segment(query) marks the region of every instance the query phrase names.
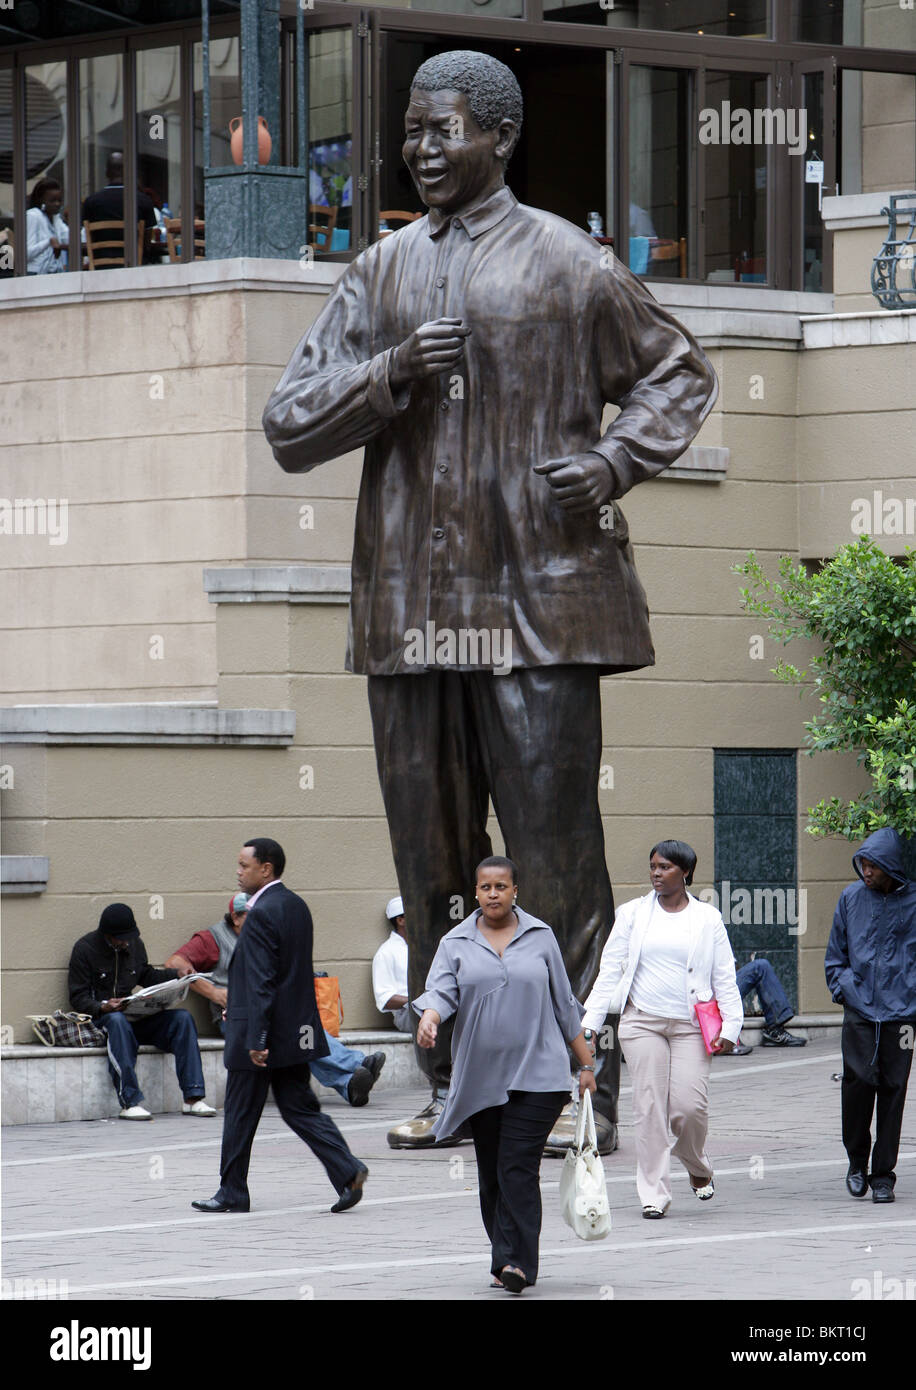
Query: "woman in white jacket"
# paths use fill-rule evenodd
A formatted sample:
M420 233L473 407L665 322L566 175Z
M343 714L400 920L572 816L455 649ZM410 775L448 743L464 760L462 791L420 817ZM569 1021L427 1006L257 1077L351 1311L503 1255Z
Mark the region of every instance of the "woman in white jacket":
M650 854L651 893L622 906L603 952L597 980L585 1004L583 1026L587 1036L601 1028L607 1014L621 1014L618 1032L633 1083L638 1193L646 1219L662 1218L671 1202L670 1157L672 1151L688 1171L693 1192L702 1202L714 1197L713 1171L705 1151L708 1122L708 1082L710 1063L695 1011L696 1002L716 999L722 1018L721 1030L711 1044L715 1052L730 1052L740 1036L744 1010L736 982L734 958L720 912L687 893L698 858L689 845L673 839L656 844ZM671 1150L668 1126L676 1139Z

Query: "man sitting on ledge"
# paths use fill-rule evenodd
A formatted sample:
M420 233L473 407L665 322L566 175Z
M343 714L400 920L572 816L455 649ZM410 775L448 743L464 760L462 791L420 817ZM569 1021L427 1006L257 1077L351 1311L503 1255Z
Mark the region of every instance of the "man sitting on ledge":
M208 1118L217 1112L205 1102L205 1087L196 1029L191 1013L183 1009L165 1010L148 1018L128 1020L122 1012L132 991L179 977L175 969L156 969L150 965L131 907L122 903L112 903L103 910L97 929L80 938L74 945L69 964L68 986L71 1008L92 1017L96 1024L107 1032L108 1069L121 1104L119 1118L127 1120L151 1120L152 1114L141 1105L144 1097L138 1085L135 1066L140 1044L149 1044L175 1055L176 1071L183 1096L182 1113Z

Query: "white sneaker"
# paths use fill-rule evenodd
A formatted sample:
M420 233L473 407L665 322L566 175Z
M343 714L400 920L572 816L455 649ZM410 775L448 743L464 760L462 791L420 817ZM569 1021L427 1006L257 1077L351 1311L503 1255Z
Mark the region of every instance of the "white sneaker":
M202 1117L211 1117L217 1115L217 1110L209 1105L203 1099L199 1099L193 1103L185 1102L182 1103L182 1113Z
M147 1120L152 1120L152 1114L140 1105L136 1105L122 1109L119 1113L119 1119L136 1121Z

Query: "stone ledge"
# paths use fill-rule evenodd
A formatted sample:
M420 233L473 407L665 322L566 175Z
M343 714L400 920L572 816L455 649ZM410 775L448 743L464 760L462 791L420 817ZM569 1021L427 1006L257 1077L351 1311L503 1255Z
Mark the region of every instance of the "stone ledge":
M211 603L237 603L272 602L340 604L349 602L351 583L350 565L299 564L300 565L245 567L204 568L204 587Z
M808 350L828 348L916 343L916 309L872 310L825 315L803 316L801 322L804 345Z
M102 272L78 271L39 276L16 277L0 281L0 311L124 299L142 299L244 290L288 291L326 295L346 267L326 262L315 262L303 269L298 261L267 258L229 258L220 260L113 269Z
M108 1074L107 1055L103 1048L51 1048L38 1044L13 1044L0 1048L3 1125L29 1124L116 1118L120 1105ZM411 1036L386 1030L352 1030L341 1033L340 1042L364 1052L385 1051L388 1057L376 1087L381 1090L424 1085L414 1054ZM139 1050L137 1071L146 1106L153 1113L181 1113L182 1100L171 1055L144 1045ZM224 1104L226 1074L222 1059L224 1040L200 1037L199 1042L208 1102L218 1107ZM318 1098L337 1094L315 1082Z
M727 447L691 445L676 462L657 476L658 481L677 480L721 482L726 479L730 452Z
M6 743L104 745L203 745L290 746L295 734L295 712L286 710L244 709L220 709L213 705L149 704L93 704L14 706L0 708L0 741Z
M906 189L879 192L823 197L821 214L825 229L834 232L859 228L882 227L886 229L888 225L887 215L882 215L881 209L889 206L889 199L894 196L915 196Z
M1 855L0 860L0 893L5 896L42 894L46 889L49 875L49 858L45 856L29 855Z

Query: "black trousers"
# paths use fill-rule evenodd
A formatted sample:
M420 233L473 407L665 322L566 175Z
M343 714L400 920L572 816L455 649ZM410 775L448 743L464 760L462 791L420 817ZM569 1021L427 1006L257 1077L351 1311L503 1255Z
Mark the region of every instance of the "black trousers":
M484 1225L491 1243L491 1272L497 1276L506 1265L520 1267L529 1285L535 1283L538 1271L538 1248L542 1217L539 1181L540 1164L546 1139L569 1098L568 1091L552 1093L512 1091L506 1104L478 1112L469 1119L477 1157L480 1204Z
M307 1062L295 1066L252 1071L228 1070L227 1075L220 1168L219 1197L235 1205L246 1206L250 1203L247 1179L252 1144L268 1093L271 1087L283 1120L309 1147L323 1165L338 1195L359 1170L359 1165L333 1120L321 1111L319 1102L310 1086L310 1070Z
M876 1024L846 1006L842 1030L843 1076L841 1091L843 1143L852 1166L868 1173L871 1157L871 1179L889 1179L893 1185L909 1075L912 1061L914 1019ZM876 1108L876 1127L874 1147L871 1142L871 1121Z
M474 873L477 863L493 852L487 828L488 804L492 801L509 856L519 866L519 905L553 927L575 995L583 1001L592 986L615 912L597 796L602 743L599 677L596 667L557 666L508 673L440 671L414 675L369 677L368 689L379 775L409 939L408 989L411 999L421 994L440 938L476 907ZM616 1123L621 1058L615 1034L605 1034L615 1045L598 1048L595 1109ZM435 1087L449 1086L451 1027L445 1025L433 1050L417 1049L417 1062Z

